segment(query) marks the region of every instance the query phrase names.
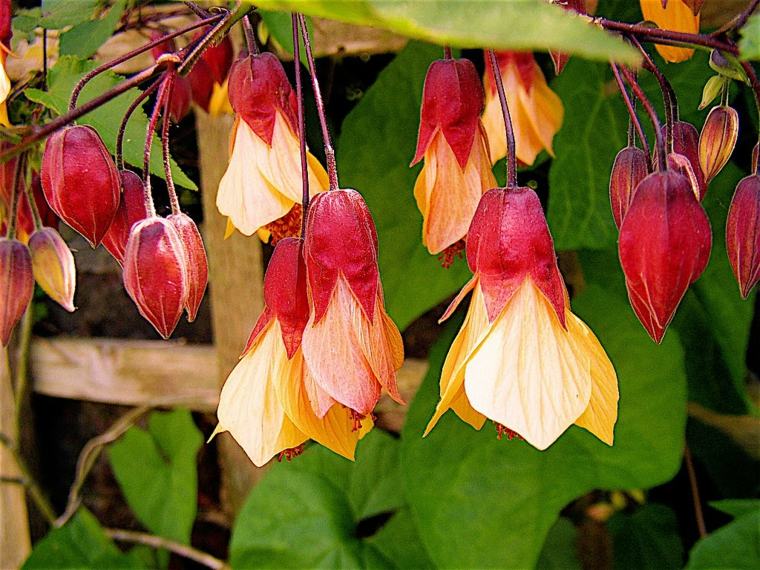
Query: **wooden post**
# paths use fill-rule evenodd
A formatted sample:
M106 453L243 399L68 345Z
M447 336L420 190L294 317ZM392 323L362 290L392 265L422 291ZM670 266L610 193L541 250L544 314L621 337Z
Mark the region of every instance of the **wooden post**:
M196 109L196 122L201 178L202 200L204 216L204 237L209 260L209 283L214 343L217 351L218 371L218 385L221 386L238 359L257 317L263 306L263 267L261 245L256 237L247 237L237 232L224 241L226 218L218 213L215 203L218 185L228 163L229 136L232 124L232 116L212 117ZM222 499L224 508L232 515L238 512L250 489L262 476L263 471L255 468L241 449L227 432L217 437L222 475Z
M0 482L0 568L4 569L19 568L30 552L30 542L28 516L24 487L18 484L7 482ZM15 402L10 371L8 367L7 349L0 347L0 432L15 442L18 436L15 426ZM0 477L12 479L20 477L20 473L12 454L0 443Z

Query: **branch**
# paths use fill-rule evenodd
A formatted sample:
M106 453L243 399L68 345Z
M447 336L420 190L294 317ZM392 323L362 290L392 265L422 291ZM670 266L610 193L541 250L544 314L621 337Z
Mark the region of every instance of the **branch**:
M106 528L105 533L113 539L118 541L144 545L158 549L163 548L173 553L203 565L213 570L224 570L229 568L226 562L207 553L190 546L172 540L142 532L137 532L124 529Z

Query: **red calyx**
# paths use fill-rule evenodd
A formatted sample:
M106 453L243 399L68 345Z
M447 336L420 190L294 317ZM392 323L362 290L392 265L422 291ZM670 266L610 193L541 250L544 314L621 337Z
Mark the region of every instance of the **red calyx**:
M478 125L484 104L484 95L481 82L473 63L466 59L435 60L428 69L424 86L417 147L412 166L421 160L435 133L440 130L454 153L460 166L465 167L478 129Z
M41 179L44 195L53 211L70 226L85 237L93 247L99 244L111 224L119 204L120 185L118 173L115 165L97 132L89 126L68 126L54 133L48 138L42 160Z
M752 289L760 280L760 175L755 174L743 178L737 186L728 213L726 228L726 246L729 259L733 272L738 282L742 297L746 299Z
M145 190L141 178L135 173L129 170L123 170L119 172L122 190L119 205L115 216L101 243L111 255L122 265L126 246L132 226L149 215L145 204Z
M132 228L126 248L123 266L123 278L125 289L136 304L141 315L149 321L164 339L168 339L177 325L186 303L188 290L186 260L181 239L174 226L168 220L158 217L150 217L138 223Z
M43 192L39 175L35 172L32 177L31 186L31 195L41 219L42 226L46 227L57 228L59 219L51 209L46 200ZM30 195L22 188L19 190L26 193L21 197L18 205L17 220L18 228L27 235L31 235L35 229L34 220L29 202Z
M3 346L7 346L13 329L23 315L31 300L34 288L31 254L27 246L15 239L0 237L0 341Z
M228 86L230 102L234 110L262 140L271 145L277 110L288 121L292 130L296 133L296 102L294 93L280 61L270 52L249 55L236 61L230 71Z
M303 242L300 238L288 237L279 241L276 246L269 262L264 280L264 293L265 309L253 329L244 352L248 351L261 332L273 317L278 319L281 328L283 341L290 359L301 345L302 335L309 318L309 308L306 283L306 269L302 249Z
M652 173L640 183L620 229L619 256L625 276L629 299L636 315L653 340L659 343L688 287L702 274L708 262L712 243L710 224L705 211L697 200L687 178L673 170Z
M227 34L217 45L206 48L202 54L199 61L204 62L208 67L212 80L220 85L224 83L233 61L234 51L230 38ZM209 27L198 31L195 36L195 39L199 39L209 31ZM190 75L195 71L194 67Z
M560 6L565 10L579 14L587 14L586 0L565 0L560 2L555 3ZM569 60L569 56L567 53L550 50L549 54L554 65L556 75L560 74Z
M344 277L368 319L372 320L379 286L379 273L377 263L377 234L371 215L363 198L357 191L350 189L340 189L318 194L312 201L308 214L304 256L315 314L314 321L318 322L325 313L339 276Z
M210 69L208 65L203 59L199 59L194 65L192 70L187 77L192 91L192 100L205 111L208 112L209 104L213 92L214 80Z
M190 81L186 78L175 73L171 90L169 104L169 114L172 121L178 122L182 119L189 113L193 97L192 87Z
M537 65L532 52L512 51L495 51L498 67L501 72L509 66L515 66L518 72L518 76L522 85L527 92L531 90ZM486 69L487 83L492 94L496 94L496 87L491 66L487 64Z
M467 242L467 258L470 269L478 277L485 299L489 320L493 322L526 277L530 277L553 306L561 323L565 326L565 289L557 264L553 242L539 198L533 190L527 187L490 189L481 199L470 226Z
M11 0L0 0L0 44L9 49L12 36L12 11Z
M176 229L182 243L186 257L187 279L187 297L185 305L189 322L194 322L208 283L208 269L207 258L202 238L196 224L190 217L183 213L169 215L167 219Z
M641 149L631 146L627 146L619 151L616 157L612 168L609 186L609 191L613 217L618 230L630 204L637 185L648 175L648 167L646 153Z
M695 176L700 201L703 199L707 188L707 184L701 169L699 158L699 133L693 125L684 121L675 121L673 124L673 152L680 154L686 157L690 163ZM666 133L666 127L662 126L662 133L664 137Z

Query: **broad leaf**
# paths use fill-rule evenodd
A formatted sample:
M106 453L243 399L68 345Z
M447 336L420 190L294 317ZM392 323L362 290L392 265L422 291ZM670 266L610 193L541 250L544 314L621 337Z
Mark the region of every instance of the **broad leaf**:
M568 518L560 517L550 529L540 554L536 567L542 570L581 570L582 566L578 558L578 533L574 524Z
M756 12L750 17L741 29L741 38L739 42L740 54L741 58L747 60L760 60L760 13Z
M124 12L126 0L117 0L102 18L82 22L61 35L59 50L62 55L74 55L85 59L95 54L100 47L112 34Z
M595 488L642 488L668 481L678 470L681 458L685 417L685 378L682 352L676 335L670 333L659 347L651 342L628 307L619 276L611 278L596 269L600 261L603 269L610 259L583 258L587 279L595 279L573 303L573 309L590 325L607 350L619 376L620 402L614 447L607 447L587 432L574 426L544 453L520 441L499 441L489 422L479 433L448 412L426 439L419 438L438 400L438 375L448 342L436 346L432 353L430 371L410 409L402 440L402 464L407 493L422 538L436 565L447 567L530 567L535 564L548 533L560 511L569 501Z
M732 522L698 541L690 553L687 570L704 570L722 568L731 568L732 570L753 569L760 567L760 509L742 516Z
M619 570L629 569L656 568L661 570L672 569L679 569L683 567L684 549L679 535L678 522L675 514L669 507L652 503L641 507L632 514L618 513L609 520L608 528L613 538L613 545L615 568Z
M271 37L284 51L292 56L293 52L293 44L292 21L291 14L284 12L261 10L258 11ZM300 54L300 60L304 66L308 68L308 60L303 45L301 45ZM311 37L313 38L313 27L311 18L306 18L307 28Z
M265 0L254 2L261 8L290 12L297 11L313 16L333 19L355 24L382 28L417 39L467 48L482 47L517 50L544 50L553 49L597 60L616 60L628 63L638 63L638 54L619 40L589 24L585 20L540 0L496 0L452 3L446 0L433 0L422 2L395 0L361 0L352 2L291 0Z
M109 448L109 455L114 474L128 503L142 524L156 534L188 544L196 512L197 480L196 455L202 442L202 436L194 424L189 411L177 409L171 412L153 412L149 418L147 431L137 427L130 428L123 437Z
M72 519L63 526L52 530L37 543L22 568L26 570L41 570L83 568L136 569L145 567L135 555L122 553L105 533L96 518L85 507L81 507Z
M43 0L41 8L42 17L37 24L45 29L61 29L67 26L74 26L82 22L89 20L93 15L98 4L98 0Z
M760 499L724 499L726 500L712 501L709 504L711 507L735 518L742 517L749 514L760 512Z
M48 72L48 92L35 89L28 89L23 92L27 98L43 105L60 115L66 112L73 87L82 76L96 66L94 62L81 60L72 56L63 56ZM139 89L131 89L125 93L79 119L77 123L90 125L96 129L110 152L114 153L118 128L128 106L139 94ZM142 168L143 158L143 148L148 120L143 110L137 110L132 116L127 126L124 142L124 160L137 168ZM123 78L110 72L104 72L88 83L83 90L78 100L80 104L94 98L120 82ZM164 177L160 140L154 137L150 168L152 174ZM197 186L186 176L172 160L172 171L175 183L183 187L195 190Z
M379 263L388 312L402 330L415 319L456 291L470 275L465 263L458 262L448 269L443 269L435 256L430 256L421 242L422 217L413 198L413 188L420 166L413 169L407 167L414 155L424 77L430 63L442 54L440 48L414 43L408 46L383 70L375 83L368 90L360 102L345 119L338 144L338 161L341 184L358 190L363 194L375 219L379 240Z

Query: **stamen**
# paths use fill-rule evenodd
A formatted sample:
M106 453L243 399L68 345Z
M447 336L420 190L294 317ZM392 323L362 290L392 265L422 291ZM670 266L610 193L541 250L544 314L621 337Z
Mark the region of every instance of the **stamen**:
M523 438L517 433L503 425L497 422L493 422L496 428L497 434L497 439L501 441L504 436L510 441L516 439L523 440Z
M302 454L304 450L304 443L296 447L283 450L278 456L277 461L281 463L283 459L290 461L296 457Z
M464 240L459 240L445 249L439 254L438 259L444 269L448 269L454 262L458 258L463 258L464 256L465 245L466 245Z
M349 409L350 416L353 421L352 431L359 431L362 427L362 420L366 417L360 414L353 409Z
M301 228L302 208L301 204L294 204L290 211L280 218L263 227L270 232L270 244L274 246L280 240L287 237L296 237L300 235Z

